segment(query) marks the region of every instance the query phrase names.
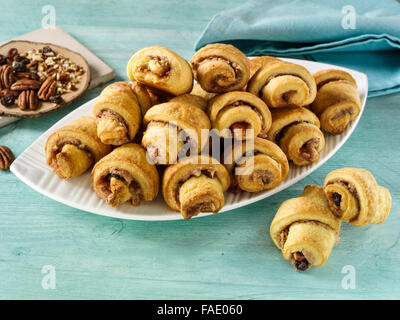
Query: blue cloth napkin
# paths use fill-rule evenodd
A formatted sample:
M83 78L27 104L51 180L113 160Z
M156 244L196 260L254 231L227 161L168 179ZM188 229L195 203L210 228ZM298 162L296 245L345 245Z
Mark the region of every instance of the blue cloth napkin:
M396 92L400 92L400 2L393 0L381 0L377 1L359 0L337 0L333 1L321 0L288 0L284 1L268 0L248 1L235 9L222 12L213 17L195 46L196 50L209 43L223 42L232 44L236 46L248 55L267 55L302 58L339 65L357 70L367 74L369 79L369 96L377 96Z

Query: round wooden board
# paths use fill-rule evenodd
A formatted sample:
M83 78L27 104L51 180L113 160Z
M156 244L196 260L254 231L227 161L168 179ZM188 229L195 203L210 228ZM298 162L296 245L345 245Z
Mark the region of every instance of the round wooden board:
M57 110L70 104L85 94L89 87L91 78L89 65L84 57L78 53L63 47L49 43L42 43L27 41L11 41L0 46L0 54L6 56L10 48L17 48L19 53L26 52L33 49L40 49L45 46L49 46L54 51L58 54L62 54L76 64L82 67L84 71L81 81L77 85L78 90L71 92L65 93L61 96L64 101L60 104L40 101L40 105L38 109L33 111L27 110L24 111L19 109L17 105L14 105L10 107L5 107L0 103L0 116L27 117L38 117Z

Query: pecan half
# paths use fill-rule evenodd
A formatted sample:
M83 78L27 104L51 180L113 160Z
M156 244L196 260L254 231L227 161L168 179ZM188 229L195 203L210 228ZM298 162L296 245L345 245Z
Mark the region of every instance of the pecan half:
M0 146L0 169L3 170L8 170L10 166L14 159L14 155L13 154L9 148L5 146Z
M35 110L37 109L39 105L39 101L36 92L32 90L25 90L27 91L22 91L18 97L18 107L22 110L27 110L27 109L31 110Z
M9 65L3 65L0 69L0 89L10 89L11 85L12 86L15 81L14 73L12 67Z
M55 95L56 89L56 79L53 77L48 77L43 83L40 88L38 94L39 99L46 101L51 97Z
M26 90L36 90L40 88L41 84L39 81L34 80L24 78L26 79L21 79L17 81L11 86L11 90L25 91Z

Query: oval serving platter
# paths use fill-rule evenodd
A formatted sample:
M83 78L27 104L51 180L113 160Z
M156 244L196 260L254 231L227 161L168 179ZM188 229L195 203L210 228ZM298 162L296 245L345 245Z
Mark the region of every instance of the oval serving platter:
M31 110L20 110L17 105L6 107L0 103L0 116L25 117L38 117L55 111L70 104L85 94L89 87L91 78L89 65L85 58L80 54L58 45L56 45L49 43L43 43L20 40L12 40L0 46L0 54L7 56L8 51L12 48L16 48L19 53L26 52L33 49L41 49L46 46L50 47L55 52L62 55L81 67L84 71L81 81L77 84L77 90L62 94L63 102L57 104L55 103L41 101L40 106L37 110L29 111Z
M180 213L171 210L164 202L160 193L154 201L142 203L138 208L128 204L124 204L118 207L111 207L101 200L92 189L89 171L81 176L67 181L60 178L46 165L44 147L48 136L55 130L84 115L91 115L91 111L95 98L70 113L54 125L41 136L12 163L10 170L22 181L37 191L57 201L78 209L97 214L122 219L158 221L163 220L174 220L183 219ZM335 154L350 136L356 127L364 109L368 91L368 80L365 74L357 71L337 66L304 60L281 58L281 59L302 65L312 73L325 69L337 68L349 72L356 80L362 104L362 109L359 117L340 135L332 135L325 133L326 144L318 162L308 166L300 167L291 164L289 174L277 188L259 193L250 193L242 192L235 194L227 192L225 196L226 203L220 213L244 206L266 198L289 187L313 172ZM210 215L213 213L201 213L197 217Z

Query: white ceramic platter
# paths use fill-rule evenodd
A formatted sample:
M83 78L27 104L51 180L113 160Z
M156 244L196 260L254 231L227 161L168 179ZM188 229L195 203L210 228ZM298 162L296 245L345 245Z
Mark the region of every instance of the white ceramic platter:
M165 204L160 193L155 201L142 203L138 208L126 203L113 209L100 199L92 189L89 172L81 176L67 181L60 178L51 171L45 160L44 146L49 135L55 130L84 115L91 115L91 111L95 98L75 110L56 123L42 135L13 162L10 170L21 180L35 190L55 200L75 208L97 214L116 218L136 220L148 220L153 221L182 219L181 213L173 211ZM368 91L368 80L365 74L357 71L327 64L303 60L281 58L284 60L304 66L312 73L325 69L335 68L344 70L350 73L357 82L362 104L361 114L342 134L333 136L325 133L326 145L321 154L318 162L308 166L299 167L291 165L289 173L285 180L276 189L257 193L250 193L242 192L237 194L225 193L226 204L220 213L244 206L266 198L289 187L313 172L335 154L350 136L357 125L365 105ZM202 213L198 217L209 215L212 213Z

